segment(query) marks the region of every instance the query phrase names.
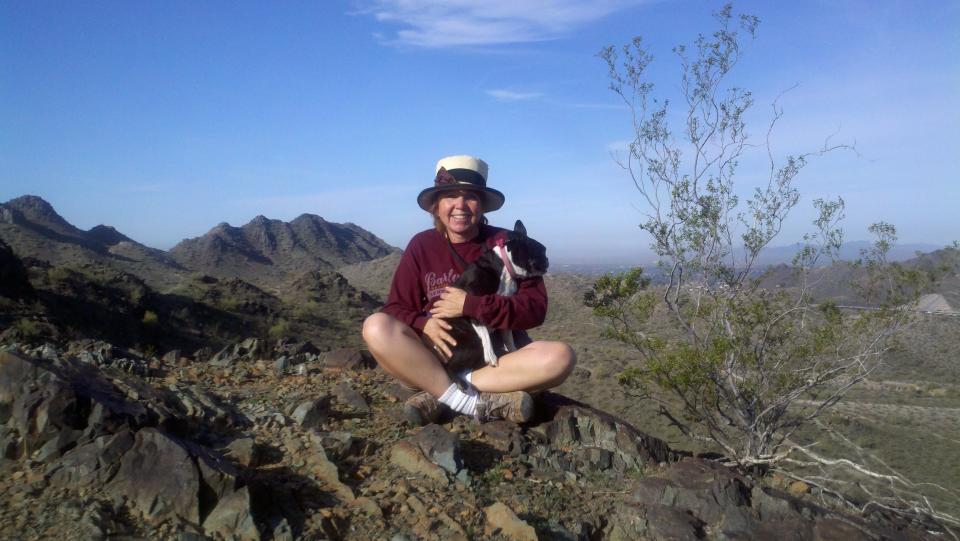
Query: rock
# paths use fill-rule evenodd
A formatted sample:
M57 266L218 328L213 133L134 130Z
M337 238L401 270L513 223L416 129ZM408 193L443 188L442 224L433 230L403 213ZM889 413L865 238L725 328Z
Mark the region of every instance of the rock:
M299 404L294 410L291 416L299 425L306 429L314 429L319 427L328 417L331 397L327 396L323 396L320 398L306 401Z
M431 424L424 427L413 437L409 441L418 447L425 457L454 476L463 469L459 437L436 424Z
M680 456L672 451L666 442L643 433L632 426L610 415L553 393L544 393L539 400L541 409L547 410L547 416L553 420L532 428L541 434L545 442L550 442L554 448L579 447L596 447L610 452L611 467L621 473L631 470L641 470L645 464L676 461Z
M211 348L205 346L195 350L192 356L195 362L205 362L210 359L213 354Z
M55 488L68 488L94 486L100 485L113 478L120 466L120 458L134 445L134 435L128 430L124 430L113 435L104 435L92 442L75 448L66 453L61 459L49 465L45 474L49 481L51 486Z
M240 342L226 347L221 350L210 359L210 363L217 365L224 366L231 365L238 362L245 361L254 361L269 357L270 353L269 348L265 342L256 338L248 338Z
M484 509L486 521L486 534L492 536L498 533L506 538L518 541L536 541L538 538L534 528L516 516L513 511L501 502L497 502L492 505Z
M351 456L358 450L360 440L348 432L338 431L326 432L321 434L321 444L324 450L330 455L337 459L341 460Z
M646 518L647 535L654 539L667 539L679 541L695 541L703 538L702 532L703 522L679 509L663 505L652 505L647 509Z
M360 509L369 516L374 518L383 519L384 517L383 512L377 503L373 500L367 497L357 497L349 504L352 506Z
M484 423L478 426L477 430L484 438L486 442L497 450L512 454L516 456L522 452L523 442L522 432L519 426L512 422L503 420L496 420Z
M208 535L213 534L226 538L241 541L257 541L261 539L259 532L252 516L250 496L248 488L244 487L231 493L220 499L216 506L203 522L203 529Z
M261 461L261 449L253 437L245 436L234 440L224 448L227 457L233 460L238 464L245 467L255 467L260 465Z
M701 459L689 459L675 464L665 472L664 477L651 477L642 479L631 497L634 501L651 505L661 505L687 510L704 522L715 523L722 519L726 508L749 505L749 490L743 478L727 469Z
M192 421L194 425L203 425L206 430L221 430L231 428L245 428L251 425L250 420L232 407L224 403L221 399L196 385L189 386L178 384L174 384L169 387L171 394L165 397L160 398L170 409L167 414L177 418L181 422L188 420Z
M295 538L291 527L285 518L280 521L280 523L273 529L273 541L294 541Z
M11 430L4 427L0 427L0 459L16 460L21 457L23 450L22 441L18 434L15 430Z
M429 460L417 445L405 440L401 440L391 448L390 460L392 464L414 475L418 475L442 484L448 484L447 476L444 470Z
M834 540L855 541L867 541L874 538L850 523L836 518L824 518L816 523L813 530L813 541L830 541Z
M316 478L326 483L342 502L350 503L355 497L352 489L341 481L339 477L339 470L336 464L330 461L321 443L322 440L320 436L312 433L311 438L313 445L306 454L304 465Z
M181 356L181 350L177 349L173 349L164 354L162 358L162 362L169 364L176 364L179 360Z
M285 374L288 369L290 365L289 358L284 355L276 359L273 365L273 371L276 377L281 377Z
M155 523L179 517L194 523L200 523L200 512L198 498L200 486L200 475L194 461L183 444L152 428L145 428L137 432L133 447L123 455L117 474L105 487L108 494L125 499L134 511L149 521Z
M334 368L346 370L359 370L375 367L376 363L372 356L366 351L353 348L342 348L324 354L322 360L322 364L329 368Z
M346 382L342 382L334 388L334 396L338 405L349 413L360 415L367 415L371 412L368 404L362 395Z

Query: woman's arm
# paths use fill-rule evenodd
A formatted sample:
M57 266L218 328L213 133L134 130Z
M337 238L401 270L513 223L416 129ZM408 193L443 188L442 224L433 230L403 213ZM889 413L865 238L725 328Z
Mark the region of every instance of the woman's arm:
M419 275L419 269L413 253L415 249L412 241L402 256L394 275L387 301L381 311L408 325L421 334L429 317L424 313L424 302L425 297Z
M464 315L473 318L490 327L500 329L526 330L539 326L544 322L547 310L547 295L544 283L540 276L519 281L517 293L508 297L493 294L479 296L467 295L463 307Z

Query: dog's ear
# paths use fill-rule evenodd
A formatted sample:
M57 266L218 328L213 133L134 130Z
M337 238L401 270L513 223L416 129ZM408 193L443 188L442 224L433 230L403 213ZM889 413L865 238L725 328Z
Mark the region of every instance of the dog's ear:
M517 220L515 224L514 230L515 232L524 236L528 236L524 225L521 220Z

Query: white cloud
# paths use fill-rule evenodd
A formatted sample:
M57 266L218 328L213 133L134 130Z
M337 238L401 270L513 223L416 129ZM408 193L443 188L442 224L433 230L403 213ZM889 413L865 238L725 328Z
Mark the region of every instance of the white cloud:
M378 21L402 26L387 43L428 48L493 45L539 41L557 38L581 24L592 22L636 3L640 0L523 0L372 0L364 3L360 13L371 15Z
M541 97L542 93L530 92L518 92L502 89L495 89L493 90L487 90L486 93L499 101L509 102L533 100Z

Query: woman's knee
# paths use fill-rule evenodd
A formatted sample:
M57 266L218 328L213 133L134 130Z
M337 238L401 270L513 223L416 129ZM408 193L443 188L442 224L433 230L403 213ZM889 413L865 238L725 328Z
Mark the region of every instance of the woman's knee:
M390 316L382 312L378 312L367 317L363 324L362 333L363 338L366 343L371 349L375 349L380 345L387 341L395 332L395 326L399 322Z
M572 371L576 363L576 355L573 349L568 344L561 342L543 342L543 354L541 358L543 365L543 369L556 377L561 377L565 379Z

